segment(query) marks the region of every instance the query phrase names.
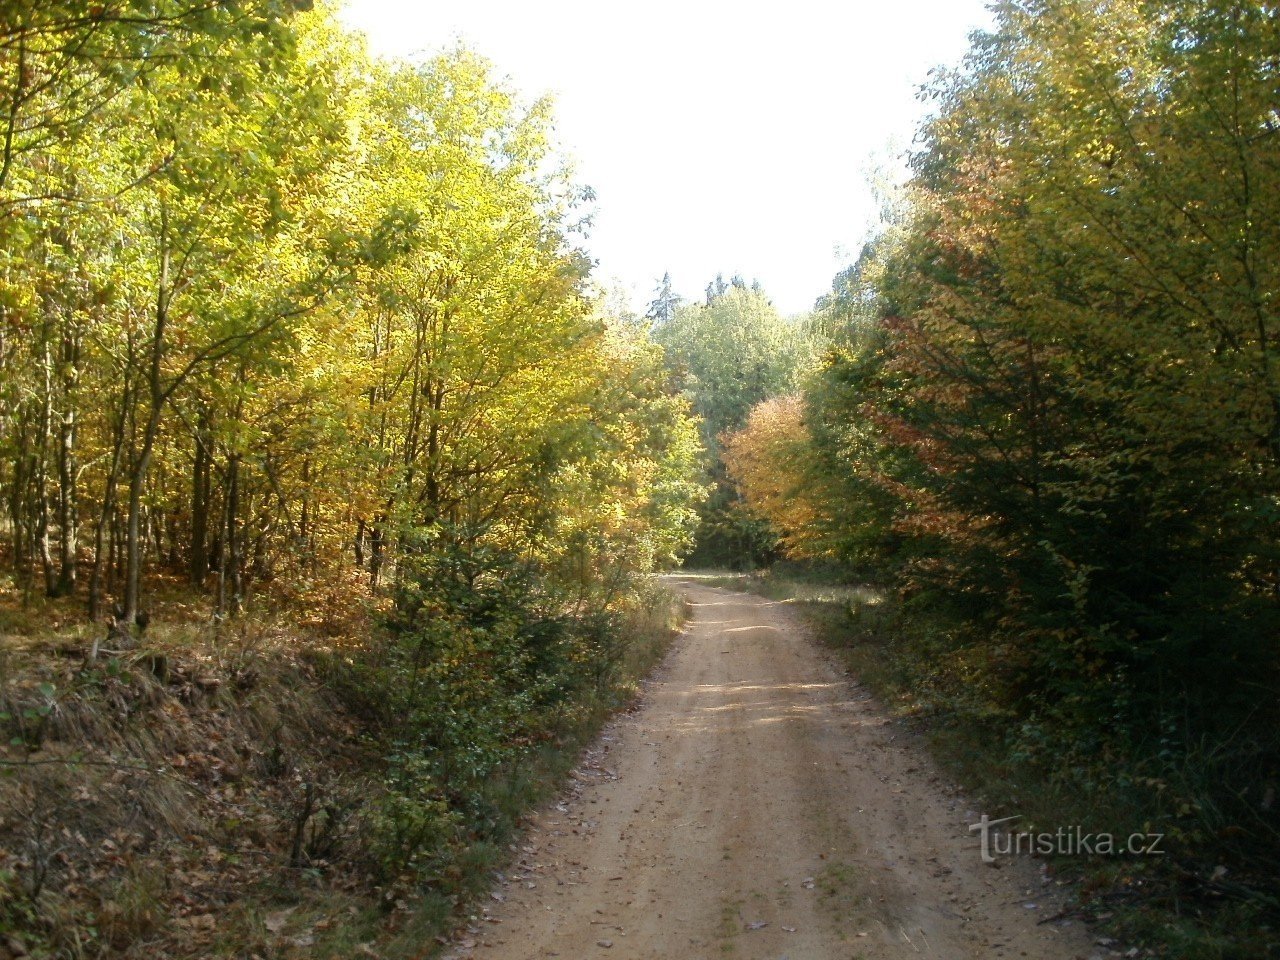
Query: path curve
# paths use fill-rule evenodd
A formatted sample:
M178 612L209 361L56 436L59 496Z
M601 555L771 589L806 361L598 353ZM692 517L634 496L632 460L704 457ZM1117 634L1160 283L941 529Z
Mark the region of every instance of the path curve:
M708 958L831 960L898 958L1089 958L1097 952L1079 922L1041 922L1060 912L1060 890L1029 861L986 867L967 825L978 817L901 728L807 636L790 605L671 576L691 604L692 618L636 709L618 719L586 755L562 799L538 815L514 866L477 920L447 954L458 960L536 960L543 957L666 960Z

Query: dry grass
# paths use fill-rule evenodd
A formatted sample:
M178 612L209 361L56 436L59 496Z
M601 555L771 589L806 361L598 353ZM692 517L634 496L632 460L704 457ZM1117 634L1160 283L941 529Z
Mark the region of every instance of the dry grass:
M461 904L487 890L490 873L505 863L506 843L481 843L467 849L439 890L384 898L373 882L365 815L380 795L383 764L376 733L345 689L349 663L369 640L376 611L358 582L333 584L309 597L275 597L234 621L216 622L208 602L173 579L148 585L153 620L136 647L86 664L85 655L106 627L83 622L81 599L29 602L0 584L0 722L9 746L0 746L0 932L15 936L33 955L62 958L351 957L373 948L383 958L417 956L456 920ZM503 784L495 784L495 798L514 829L530 806L557 789L579 751L662 655L683 617L680 603L657 583L622 610L626 636L613 692L572 712L561 734Z
M255 942L262 957L281 955L259 914L298 882L289 861L298 813L300 783L311 782L321 810L358 772L378 762L361 751L357 722L316 677L315 654L362 627L359 598L343 608L346 620L323 614L324 635L299 631L280 617L250 614L231 623L217 623L204 599L186 592L176 583L155 584L152 622L134 649L86 662L85 654L106 628L84 622L77 600L21 602L12 591L0 596L0 723L5 733L0 763L0 925L34 953L71 958L109 955L159 957L238 955ZM238 901L263 904L261 911L239 914L229 906ZM322 888L328 863L309 863ZM303 837L314 842L316 827L310 822Z

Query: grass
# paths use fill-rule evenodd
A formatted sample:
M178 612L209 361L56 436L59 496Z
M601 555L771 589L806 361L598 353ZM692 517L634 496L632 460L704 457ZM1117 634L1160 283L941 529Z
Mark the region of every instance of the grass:
M843 936L848 937L848 927L857 926L864 912L865 896L860 893L859 874L854 866L844 863L832 863L825 866L816 876L816 885L821 897L821 904L840 929Z
M485 784L482 800L494 827L456 848L428 884L379 884L370 860L368 815L383 788L384 760L378 736L346 688L350 659L371 625L358 598L346 605L346 623L327 613L305 629L306 615L277 604L275 613L261 606L235 621L214 622L203 599L176 584L158 584L152 624L138 648L85 668L82 654L103 627L85 624L75 601L18 603L16 596L0 595L0 715L10 746L0 746L0 938L10 937L33 957L78 958L105 954L154 958L287 957L346 958L370 953L391 960L428 957L512 857L512 845L529 811L557 793L585 748L617 709L629 703L683 621L683 604L655 584L625 606L610 684L571 709L550 737ZM308 783L313 784L318 811L358 800L336 829L334 854L290 867L288 854ZM319 811L303 823L310 838L323 818Z

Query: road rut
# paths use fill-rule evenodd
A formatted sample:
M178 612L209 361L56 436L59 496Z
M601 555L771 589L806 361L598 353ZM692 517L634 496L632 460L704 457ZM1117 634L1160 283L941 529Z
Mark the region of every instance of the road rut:
M981 863L976 838L966 828L979 814L943 779L905 731L813 642L788 604L672 577L691 605L692 618L635 710L618 719L585 756L564 798L540 814L487 908L447 954L459 960L532 960L536 958L760 958L798 960L902 958L1088 958L1096 951L1080 923L1046 920L1061 912L1061 890L1030 861L1008 863L998 870Z

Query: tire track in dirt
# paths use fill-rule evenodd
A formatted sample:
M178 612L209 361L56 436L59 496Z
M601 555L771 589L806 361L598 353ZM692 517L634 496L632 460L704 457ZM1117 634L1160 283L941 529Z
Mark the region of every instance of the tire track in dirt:
M1090 958L1096 951L1080 923L1038 923L1059 911L1059 890L1026 861L994 869L982 864L967 823L977 818L897 725L811 641L787 604L703 585L679 576L669 579L690 601L693 617L635 710L617 720L583 759L564 798L538 815L514 865L483 914L446 954L458 960L734 958L803 960L905 958Z

